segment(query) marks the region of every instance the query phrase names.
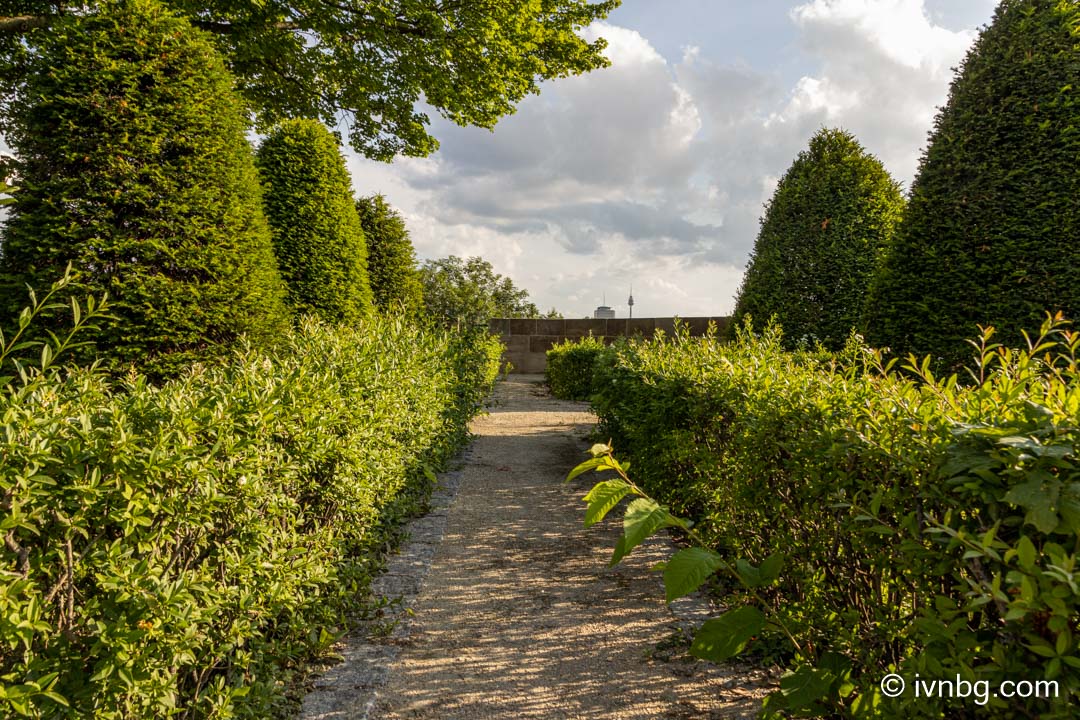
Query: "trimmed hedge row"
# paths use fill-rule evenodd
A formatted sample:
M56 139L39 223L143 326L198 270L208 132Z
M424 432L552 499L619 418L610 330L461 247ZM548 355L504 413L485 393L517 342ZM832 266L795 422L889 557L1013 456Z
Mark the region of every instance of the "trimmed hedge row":
M375 306L382 312L417 316L423 309L423 288L416 262L415 252L403 217L380 193L357 199L355 205L362 227L366 244L369 279Z
M368 271L368 254L363 229L352 199L351 180L337 137L317 119L292 119L280 123L267 134L255 156L263 192L263 206L270 228L277 265L288 289L287 301L297 315L311 314L329 323L354 323L375 306Z
M878 160L864 149L853 135L842 129L819 129L780 180L766 208L738 296L731 326L732 331L749 315L759 330L774 314L783 324L791 346L820 343L832 350L841 348L853 328L859 325L868 288L905 208L900 188Z
M634 480L678 513L690 515L717 550L757 564L775 552L785 556L784 568L772 602L810 657L798 657L781 637L758 637L756 651L786 658L791 667L816 666L791 702L805 706L809 696L817 714L862 717L1069 717L1080 692L1080 658L1075 625L1080 605L1077 547L1080 536L1080 337L1049 321L1033 350L1022 352L988 348L969 386L931 376L925 365L902 373L882 366L880 356L853 339L841 353L787 353L775 327L756 337L743 329L735 343L724 346L711 337L622 342L605 351L598 360L593 402L618 456L632 461ZM891 701L876 686L887 671L930 680L962 678L987 682L1057 680L1060 701L989 698L985 704L905 695ZM772 709L782 709L786 692L769 700Z
M78 353L81 362L100 360L121 371L133 365L156 378L175 376L192 363L224 358L241 336L268 347L290 323L269 230L260 205L260 189L248 140L247 109L233 92L233 81L209 36L155 0L109 0L91 3L95 12L55 12L46 31L34 33L25 48L33 58L24 84L4 108L5 134L17 158L20 191L14 193L0 243L0 323L7 332L23 307L27 287L45 288L71 265L76 279L67 288L70 297L110 296L113 317L100 319L98 330L83 335L96 344ZM35 328L39 340L66 328L42 321Z
M596 359L605 347L603 340L589 336L576 341L568 339L554 345L546 354L547 363L545 373L547 382L554 396L561 399L572 400L588 400L592 393L592 378Z
M355 328L334 329L308 320L291 333L273 354L244 350L223 366L199 367L157 388L138 375L116 383L92 368L23 370L0 393L0 494L4 510L0 559L0 715L55 718L218 717L265 718L282 712L284 689L297 664L333 643L349 609L355 609L393 524L425 498L432 467L449 457L467 436L466 425L497 376L500 345L490 337L463 337L420 329L399 321L369 317Z
M1007 343L1023 343L1020 331L1038 324L1046 311L1080 316L1080 137L1080 99L1076 90L1080 71L1080 4L1074 0L1003 0L965 58L951 86L948 102L938 115L911 191L909 204L869 295L865 325L868 339L878 346L888 346L899 353L934 353L943 368L961 367L970 355L966 340L980 325L1000 328Z

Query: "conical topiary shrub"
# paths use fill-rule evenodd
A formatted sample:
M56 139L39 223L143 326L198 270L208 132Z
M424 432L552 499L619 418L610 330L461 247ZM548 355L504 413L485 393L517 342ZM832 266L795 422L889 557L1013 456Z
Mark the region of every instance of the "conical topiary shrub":
M357 199L356 206L363 228L367 249L368 273L376 307L382 312L396 312L412 316L423 308L423 292L416 263L415 252L409 237L408 231L400 214L388 204L381 194Z
M153 0L121 0L102 4L92 15L59 18L47 33L38 33L34 72L13 106L8 139L17 153L20 188L10 209L0 261L0 284L9 327L26 300L26 286L45 289L72 263L78 279L71 289L79 295L109 293L114 317L91 336L99 353L115 366L134 363L154 376L170 375L194 360L220 354L242 334L267 342L286 324L282 290L264 220L243 107L233 94L230 77L208 39Z
M1036 330L1048 311L1059 311L1080 318L1080 4L1074 0L1005 0L966 58L952 86L948 103L938 117L913 187L909 207L873 289L867 315L868 340L903 353L933 354L942 366L953 368L971 360L974 351L964 340L978 335L977 324L992 324L1002 332L998 339L1010 344L1022 342L1021 329Z
M859 322L867 290L885 247L902 215L903 201L899 188L877 159L867 153L851 134L841 130L819 130L780 181L762 219L760 231L737 300L733 329L749 314L759 328L775 314L790 344L822 342L827 347L840 347Z
M373 306L367 266L367 252L358 214L353 201L350 178L336 137L318 121L299 119L284 122L271 131L259 148L257 159L263 186L265 210L272 229L274 248L282 275L288 287L288 300L298 314L311 313L329 322L354 322Z

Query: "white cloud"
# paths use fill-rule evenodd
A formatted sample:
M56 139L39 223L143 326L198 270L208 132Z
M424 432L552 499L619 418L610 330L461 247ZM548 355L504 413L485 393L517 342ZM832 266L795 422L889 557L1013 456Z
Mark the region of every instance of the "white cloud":
M874 45L891 61L910 69L922 69L935 73L946 71L967 48L975 36L968 31L954 32L935 24L931 19L923 0L813 0L794 8L790 15L801 27L811 30L805 36L808 42L818 45L821 52L826 55L844 47L846 41L855 35ZM833 43L840 40L839 48Z
M840 123L856 134L869 149L880 157L895 177L907 182L914 177L918 156L939 105L944 104L953 67L959 64L976 35L972 30L952 31L934 23L923 0L813 0L794 8L791 14L807 52L820 61L820 72L799 82L802 88L815 88L826 111L825 123Z
M817 128L835 124L854 132L900 181L910 182L937 107L945 100L951 72L975 37L971 30L948 30L930 15L923 0L807 0L776 19L795 27L801 62L796 81L783 82L781 70L718 61L700 47L683 47L680 56L669 61L639 32L602 22L587 29L587 38L606 37L612 68L547 84L541 96L529 98L492 133L438 122L435 129L443 148L433 159L399 161L388 167L352 158L351 167L359 192L381 191L406 214L420 256L481 255L528 290L540 307L556 306L570 317L588 314L606 292L608 303L621 309L631 282L635 289L635 315L706 315L728 313L758 227L759 215L780 177Z

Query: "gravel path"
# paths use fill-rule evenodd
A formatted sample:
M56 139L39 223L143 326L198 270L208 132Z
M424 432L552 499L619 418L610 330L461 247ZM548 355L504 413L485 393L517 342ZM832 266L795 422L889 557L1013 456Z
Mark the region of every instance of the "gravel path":
M559 401L547 396L540 376L513 376L498 385L493 411L473 423L476 440L461 475L459 492L446 513L445 534L413 603L407 627L380 641L394 647L383 681L363 713L328 714L320 717L464 720L572 719L752 718L761 702L760 674L712 667L689 658L673 644L679 624L664 603L659 578L648 568L672 552L668 541L656 540L640 548L613 570L606 565L621 529L620 514L588 531L582 528L582 496L596 476L590 474L568 485L562 482L570 468L587 457L585 436L595 420L585 404Z

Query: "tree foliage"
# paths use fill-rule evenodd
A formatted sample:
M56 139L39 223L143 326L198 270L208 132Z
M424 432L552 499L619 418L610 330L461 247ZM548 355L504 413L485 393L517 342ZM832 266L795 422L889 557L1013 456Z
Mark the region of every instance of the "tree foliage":
M401 312L411 316L417 314L423 306L423 292L413 246L403 219L395 209L389 205L380 193L369 197L360 198L356 203L367 247L369 277L375 304L378 309L385 312Z
M354 322L373 305L367 270L367 252L360 221L352 200L351 181L336 137L317 120L288 120L274 128L259 148L257 161L262 182L265 211L271 227L274 249L282 276L287 284L289 302L298 314L312 313L329 322Z
M738 297L733 327L739 326L743 317L750 314L759 328L775 314L790 342L819 340L828 347L841 347L860 319L867 289L903 211L903 200L899 187L877 159L867 153L851 134L841 130L819 130L780 181L762 219L760 232Z
M34 66L21 100L12 107L10 142L18 157L19 189L10 208L0 263L0 290L7 314L16 315L26 300L26 287L48 287L71 263L77 278L70 289L77 296L109 294L114 319L102 321L94 339L112 363L136 362L153 374L168 374L195 359L220 352L244 333L261 342L277 334L285 319L281 287L263 214L244 113L220 58L207 38L153 0L121 0L92 15L66 17L38 38Z
M350 117L352 146L372 158L388 160L397 154L424 156L438 147L427 131L429 117L415 107L421 99L454 123L490 128L528 94L537 92L541 81L583 73L605 66L604 41L585 42L576 32L614 10L620 0L533 0L468 2L417 0L271 0L255 3L202 0L169 0L168 6L189 18L194 25L212 34L239 82L239 89L256 110L265 128L286 117L319 118L335 126L343 112ZM70 5L44 0L8 0L0 10L0 77L6 78L4 92L11 92L31 71L25 38L54 32L66 13L101 7L101 0Z
M427 261L420 270L426 312L438 321L471 325L483 325L491 318L507 317L538 318L540 313L536 305L528 300L528 291L515 287L510 279L495 273L491 264L478 256L464 260L454 255L443 259Z
M902 352L931 353L955 367L973 354L964 339L977 333L977 323L999 328L999 339L1009 344L1022 343L1021 330L1037 328L1048 309L1080 318L1080 109L1080 2L1057 0L1005 0L968 55L952 85L948 103L938 117L913 187L909 207L873 292L868 315L868 339Z

